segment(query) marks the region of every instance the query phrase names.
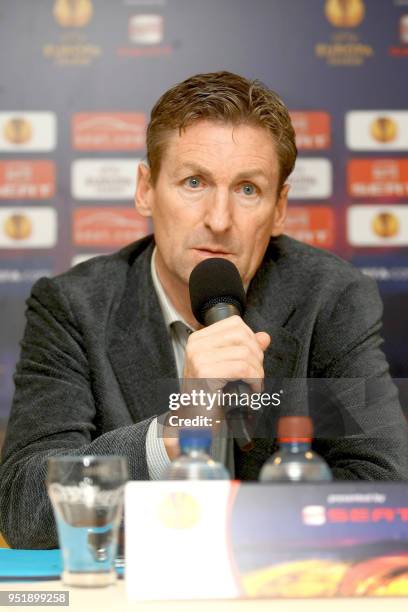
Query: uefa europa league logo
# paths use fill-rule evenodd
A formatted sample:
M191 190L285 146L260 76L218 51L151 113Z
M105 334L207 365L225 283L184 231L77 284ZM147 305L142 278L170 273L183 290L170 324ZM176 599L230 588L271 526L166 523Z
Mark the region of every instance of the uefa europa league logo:
M53 11L54 17L58 24L63 27L83 27L89 22L92 16L93 12L92 0L56 0L55 2Z
M325 9L325 14L327 19L333 26L343 28L353 28L358 26L363 20L365 13L365 6L363 0L326 0Z

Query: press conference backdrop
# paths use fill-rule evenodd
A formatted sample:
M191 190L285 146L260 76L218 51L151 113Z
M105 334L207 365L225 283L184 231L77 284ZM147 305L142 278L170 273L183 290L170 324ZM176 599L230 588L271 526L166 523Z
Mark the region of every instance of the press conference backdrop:
M24 302L35 279L56 274L95 254L110 252L148 233L151 227L132 208L137 164L145 155L144 132L152 104L169 86L196 73L225 69L258 78L280 93L290 109L297 134L299 158L293 175L287 233L295 238L339 254L378 280L385 306L385 347L394 377L407 375L408 313L408 0L35 0L0 0L0 248L0 423L7 421L13 390L12 377L24 324Z

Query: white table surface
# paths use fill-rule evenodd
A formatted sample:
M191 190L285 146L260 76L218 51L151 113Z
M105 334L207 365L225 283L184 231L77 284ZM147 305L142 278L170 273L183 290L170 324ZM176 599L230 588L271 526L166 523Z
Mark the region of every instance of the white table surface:
M126 597L124 580L118 580L117 585L100 588L68 588L59 581L49 581L0 583L0 591L43 591L70 590L70 607L58 606L11 606L9 611L26 610L49 610L70 611L109 610L113 612L126 612L131 610L139 612L289 612L408 612L408 598L353 598L331 599L256 600L192 601L140 602L129 602Z

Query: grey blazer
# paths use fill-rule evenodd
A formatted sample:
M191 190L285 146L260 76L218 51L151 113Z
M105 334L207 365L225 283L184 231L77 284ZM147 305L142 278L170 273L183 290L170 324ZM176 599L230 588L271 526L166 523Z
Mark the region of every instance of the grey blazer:
M90 260L53 279L42 278L34 286L27 302L27 322L15 376L16 387L0 469L0 529L12 547L44 548L57 546L55 526L45 487L47 457L58 454L123 454L128 456L131 479L148 479L145 449L146 432L153 417L167 410L155 401L158 378L177 378L174 355L151 279L150 260L154 243L150 235L114 254ZM283 236L271 240L263 261L249 288L245 320L254 331L268 331L273 339L265 354L264 369L266 378L314 378L373 381L373 390L357 401L353 383L341 392L344 414L340 418L342 433L323 418L333 410L327 393L318 393L314 405L315 417L323 416L315 446L331 466L334 476L339 479L406 479L408 475L408 438L405 420L399 407L396 390L389 376L387 362L379 347L382 307L375 283L338 257ZM272 424L270 434L257 436L254 450L244 454L235 449L237 478L256 479L262 465L274 448Z

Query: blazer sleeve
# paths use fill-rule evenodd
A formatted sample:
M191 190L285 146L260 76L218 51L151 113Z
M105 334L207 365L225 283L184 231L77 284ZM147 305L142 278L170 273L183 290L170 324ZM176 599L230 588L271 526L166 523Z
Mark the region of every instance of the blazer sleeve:
M152 419L147 419L136 424L121 427L94 437L95 405L90 382L90 375L85 345L69 303L53 281L41 278L33 288L27 303L26 326L21 346L21 355L15 374L15 391L0 468L0 529L11 546L17 548L52 548L58 546L54 517L45 484L48 457L59 455L103 455L118 454L128 457L130 479L148 479L145 445L146 433Z
M328 462L336 479L349 480L357 479L374 480L408 480L408 432L407 423L400 406L397 389L390 375L387 361L381 349L382 304L375 281L365 276L360 276L347 285L340 294L328 300L317 321L312 350L313 375L320 389L311 405L318 424L315 448Z

